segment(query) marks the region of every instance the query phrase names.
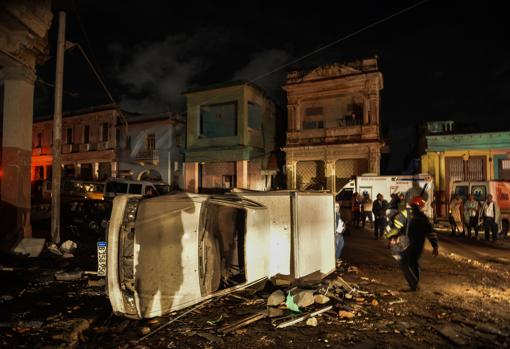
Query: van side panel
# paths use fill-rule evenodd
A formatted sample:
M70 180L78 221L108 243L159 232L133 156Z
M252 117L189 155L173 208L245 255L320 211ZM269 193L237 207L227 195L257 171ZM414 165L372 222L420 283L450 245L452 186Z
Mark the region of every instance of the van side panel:
M334 239L335 223L334 196L330 194L317 194L297 193L295 203L295 208L297 224L294 230L294 249L295 277L300 278L320 270L321 274L327 274L335 270L335 243Z

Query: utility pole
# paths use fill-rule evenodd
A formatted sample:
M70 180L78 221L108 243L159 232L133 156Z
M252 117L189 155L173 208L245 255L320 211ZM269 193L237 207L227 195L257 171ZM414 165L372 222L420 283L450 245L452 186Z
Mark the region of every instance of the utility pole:
M61 172L62 170L61 165L62 109L63 81L64 67L65 37L66 13L60 10L59 15L59 23L57 49L56 70L56 75L54 99L53 143L52 183L51 231L52 241L55 243L60 243L60 226Z

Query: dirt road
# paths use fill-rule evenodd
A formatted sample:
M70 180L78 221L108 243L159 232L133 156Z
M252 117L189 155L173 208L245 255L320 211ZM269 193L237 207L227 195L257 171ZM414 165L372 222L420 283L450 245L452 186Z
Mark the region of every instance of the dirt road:
M321 284L330 285L341 277L358 290L350 297L337 290L338 302L331 298L333 309L317 317L317 326L311 327L304 321L284 329L276 329L274 325L280 319L263 319L225 335L219 328L266 309L266 298L275 289L270 286L256 292L239 294L218 299L184 316L160 331L142 340L143 334L152 333L162 324L183 312L168 317L137 321L113 316L108 301L100 287L90 287L90 282L84 279L71 282L50 281L53 271L44 265L18 273L0 271L0 276L9 283L0 285L1 294L15 295L0 305L0 347L48 348L58 346L88 348L337 348L444 348L455 347L478 348L505 348L510 346L510 249L508 241L494 245L440 235L440 257L433 257L428 242L422 258L422 272L420 289L415 293L399 291L407 286L401 273L390 256L383 240L374 240L370 232L359 230L346 237L342 266ZM348 318L339 318L339 310L349 314ZM326 305L314 305L315 309L320 309Z

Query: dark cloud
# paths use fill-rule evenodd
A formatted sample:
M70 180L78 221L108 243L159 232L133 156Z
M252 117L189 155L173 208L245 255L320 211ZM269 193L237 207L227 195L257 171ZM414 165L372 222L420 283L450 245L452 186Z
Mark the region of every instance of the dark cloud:
M279 98L281 94L281 85L285 82L286 74L286 68L280 69L289 59L289 53L280 49L275 48L253 54L246 66L234 73L233 80L245 80L252 81L266 91L272 98Z
M208 55L215 55L225 42L224 38L219 32L212 30L208 31L204 30L191 35L177 34L168 36L162 41L139 44L133 48L125 46L119 43L115 43L109 46L109 50L114 60L115 73L114 77L122 88L120 103L126 110L138 112L157 112L171 110L183 110L185 101L181 93L191 87L194 83L210 66Z

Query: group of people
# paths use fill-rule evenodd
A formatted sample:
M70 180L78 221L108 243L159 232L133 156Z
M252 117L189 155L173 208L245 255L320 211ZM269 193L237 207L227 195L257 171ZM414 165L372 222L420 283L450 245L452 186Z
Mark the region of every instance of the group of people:
M454 194L449 204L449 221L451 228L451 235L455 236L458 234L463 237L478 239L478 227L483 224L485 235L485 240L495 242L499 231L500 213L500 209L497 203L493 199L492 195L488 194L485 201L481 204L476 199L474 195L470 194L464 202L459 194ZM472 230L474 234L472 237Z
M375 202L371 200L367 192L360 198L356 192L352 200L352 217L351 226L356 227L364 226L367 219L372 223L372 213L374 218L373 223L375 240L382 236L386 238L392 255L397 261L410 287L410 291L417 291L419 276L419 261L424 245L425 239L428 238L433 247L433 255L438 256L438 239L428 218L423 211L425 207L425 200L419 196L414 197L408 202L403 193L393 194L389 203L384 198L382 194L377 194ZM344 244L343 235L347 228L340 215L340 205L336 202L336 229L335 234L336 258L338 263Z
M386 201L384 197L381 193L378 193L374 202L370 197L367 191L361 195L358 193L354 193L352 199L351 217L352 217L350 224L355 228L364 228L368 219L374 230L374 238L378 239L382 237L386 226L389 220L399 211L406 208L406 202L404 193L392 194L390 202Z

